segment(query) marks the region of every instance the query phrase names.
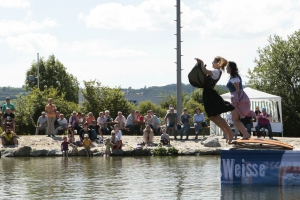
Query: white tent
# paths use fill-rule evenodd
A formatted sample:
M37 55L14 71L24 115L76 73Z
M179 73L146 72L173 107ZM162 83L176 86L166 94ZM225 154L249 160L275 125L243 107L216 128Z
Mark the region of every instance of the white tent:
M244 91L248 96L251 102L251 108L254 112L256 106L258 106L261 108L265 107L268 113L270 113L272 117L272 121L271 123L273 132L283 132L282 117L282 112L281 97L263 92L247 87L248 88L244 88ZM225 100L230 102L231 93L226 93L220 96Z

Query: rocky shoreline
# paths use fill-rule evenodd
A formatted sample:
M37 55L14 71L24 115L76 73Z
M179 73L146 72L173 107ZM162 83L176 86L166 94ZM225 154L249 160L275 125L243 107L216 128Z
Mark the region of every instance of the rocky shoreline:
M19 147L10 146L6 146L0 149L1 157L28 157L51 156L62 156L62 153L60 149L60 145L62 141L62 136L51 137L47 137L44 135L34 135L30 136L19 136ZM162 151L162 155L194 156L203 155L220 155L221 150L231 148L234 146L226 144L225 140L220 136L207 136L205 141L201 136L198 140L194 140L194 136L191 136L189 140L171 140L171 145L163 148L174 150L174 149L178 152L174 154L169 153L169 151ZM141 146L136 145L142 142L142 136L122 136L123 145L122 150L117 150L113 152L111 156L151 156L155 154L154 152L158 152L162 149L157 145L149 146ZM294 146L294 150L300 150L300 138L277 137L276 139ZM94 156L103 156L106 147L102 144L98 144L94 142L91 149ZM86 156L85 150L81 147L74 147L69 146L69 156ZM159 144L160 136L154 136L154 144Z

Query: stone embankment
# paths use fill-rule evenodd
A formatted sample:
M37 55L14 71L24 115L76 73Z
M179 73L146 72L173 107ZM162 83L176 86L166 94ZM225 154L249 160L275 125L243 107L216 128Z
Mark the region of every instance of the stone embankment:
M62 156L62 153L60 149L60 145L62 141L62 136L51 137L47 137L44 135L35 135L31 136L20 136L19 141L19 147L10 146L6 146L0 149L2 157L21 157L28 156L32 157L45 156ZM178 156L199 155L219 155L222 149L228 149L233 146L226 144L225 140L218 136L212 137L208 136L205 141L201 136L198 140L194 140L194 135L187 140L171 140L171 145L164 148L169 149L173 147L178 150ZM154 145L150 146L144 146L140 147L138 144L142 142L142 136L123 136L123 145L122 150L118 150L113 152L112 156L152 156L154 151L159 149L159 145L160 136L154 136ZM300 138L287 138L277 137L276 139L294 146L294 150L300 150ZM91 149L94 156L102 156L105 151L105 146L102 144L98 144L94 142ZM86 156L85 150L81 147L73 147L69 146L69 156Z

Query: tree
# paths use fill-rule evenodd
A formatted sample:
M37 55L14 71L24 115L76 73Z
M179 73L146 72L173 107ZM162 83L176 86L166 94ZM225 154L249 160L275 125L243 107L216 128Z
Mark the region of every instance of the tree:
M45 110L45 106L48 102L48 98L53 98L54 102L53 102L56 106L59 111L64 114L66 119L69 119L70 115L71 115L72 111L80 111L79 105L73 102L69 102L65 100L65 94L59 95L57 89L53 88L48 88L42 91L34 87L29 95L25 96L18 96L15 104L18 111L15 113L16 123L19 127L19 131L18 134L25 134L23 133L31 134L35 134L35 127L38 117L41 116L41 112Z
M251 86L259 90L274 94L282 97L282 103L284 131L286 136L294 136L299 135L300 125L299 121L300 119L300 102L299 104L300 95L300 31L296 31L285 40L276 35L269 37L269 45L258 49L259 58L255 60L256 65L253 71L248 71Z
M154 103L150 101L143 101L142 103L141 101L138 107L139 112L143 115L145 116L146 115L148 110L152 110L157 116L161 118L165 117L167 110L162 108L163 107L158 106Z
M56 60L54 55L51 55L46 62L43 57L39 61L40 86L39 90L43 91L48 88L52 87L57 89L60 96L63 93L65 93L65 99L74 103L78 103L78 99L79 83L77 78L67 72L63 64L57 59ZM28 92L32 87L37 87L37 81L31 83L28 79L28 75L33 75L37 78L37 62L33 62L31 68L26 72L25 87Z
M93 112L96 118L97 116L98 118L98 113L101 111L109 110L112 117L116 117L118 111L122 111L123 115L127 117L132 109L134 109L134 105L130 104L125 97L123 92L122 92L120 87L116 88L111 88L103 86L102 86L100 82L94 81L84 81L85 88L82 92L85 99L85 102L83 102L83 108L84 112Z

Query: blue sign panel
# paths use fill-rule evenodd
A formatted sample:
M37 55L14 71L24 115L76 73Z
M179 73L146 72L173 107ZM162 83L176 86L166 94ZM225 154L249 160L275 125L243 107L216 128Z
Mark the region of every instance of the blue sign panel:
M221 150L221 184L226 185L300 185L300 151L296 151L288 150L285 151L281 150Z

